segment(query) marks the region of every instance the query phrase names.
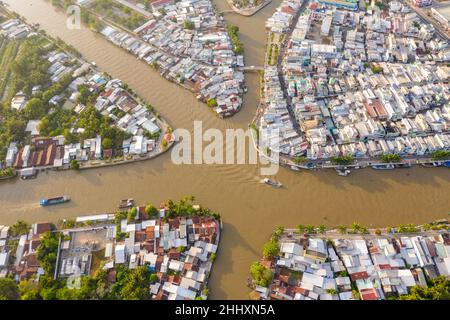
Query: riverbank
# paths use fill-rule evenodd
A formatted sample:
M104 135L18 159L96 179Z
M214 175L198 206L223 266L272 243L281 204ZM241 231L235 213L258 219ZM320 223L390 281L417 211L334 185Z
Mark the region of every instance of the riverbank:
M11 168L7 168L3 169L0 169L0 181L3 181L15 178L16 176L17 178L17 171L16 171Z
M425 156L420 158L410 157L399 162L384 162L378 158L370 159L366 158L356 159L352 159L351 163L345 165L339 164L333 164L331 160L313 160L302 158L300 164L296 157L291 157L280 154L275 159L271 154L267 154L267 150L262 150L259 145L259 132L257 124L264 112L264 106L260 103L249 127L252 129L252 142L254 147L260 156L273 163L277 163L281 166L296 172L305 170L310 171L328 169L332 169L337 171L339 175L346 176L350 174L351 170L357 170L369 168L379 171L410 168L415 166L419 166L429 168L436 168L443 167L450 168L450 160L439 160ZM339 172L345 171L349 170L344 174L339 174Z
M272 2L272 0L263 0L263 2L259 5L255 7L249 8L238 8L234 5L233 0L227 0L228 5L231 7L234 12L239 14L243 16L249 17L252 16L264 8Z
M344 123L338 114L341 103L357 98L366 85L365 81L347 87L343 78L339 85L327 88L325 93L315 87L321 86L308 74L319 68L323 60L316 57L341 59L343 64L347 62L336 45L323 44L317 36L318 27L307 8L309 1L298 3L284 1L283 5L291 7L291 12L284 18L280 8L266 23L265 70L262 81L261 102L252 121L263 139L258 142L258 152L270 157L271 150L280 153L281 164L289 167L296 171L300 169L336 169L339 175L345 176L349 174L348 169L357 169L369 167L378 170L389 170L397 168L408 168L414 165L422 165L428 167L450 166L449 158L439 160L434 154L447 149L450 143L448 130L434 130L430 120L423 122L426 129L416 132L404 131L399 123L410 122L415 125L435 112L447 114L446 100L431 106L419 106L415 119L403 113L404 118L393 114L396 125L392 126L385 123L386 118L376 116L372 102L380 113L388 103L374 94L370 99L362 98L355 106L345 107L352 112L357 109L366 117L356 125ZM388 83L390 68L399 68L406 74L413 66L382 62L379 70L385 70L382 75L371 71L379 69L371 68L361 69L361 77L373 78L381 77ZM444 87L445 77L438 76L431 80L424 76L412 84L408 82L401 84L412 92L418 87L425 86L434 90ZM306 49L299 44L306 36L315 38L314 43ZM368 90L378 94L383 90L382 86L369 81ZM331 76L322 74L315 74L322 81L335 81L340 75ZM377 135L372 135L362 128L369 124L377 127ZM275 134L275 130L279 130L280 141L268 138ZM353 139L348 139L345 130L353 131ZM427 61L419 66L425 69L429 66ZM439 67L428 71L439 73ZM414 93L406 94L402 101ZM289 58L301 66L289 62ZM418 95L418 99L430 98ZM437 52L434 58L440 61ZM297 40L291 42L293 35ZM318 52L323 49L329 53ZM337 126L340 120L343 126Z
M39 29L36 24L31 25L19 19L29 30L36 31L35 35L40 39L44 39L60 50L60 54L54 54L55 58L51 56L49 59L58 64L59 59L71 60L71 63L78 65L65 71L65 75L74 72L68 82L64 79L64 85L70 87L72 92L63 96L55 96L51 99L59 98L55 104L56 107L63 98L72 105L80 116L89 106L83 104L83 100L95 101L95 108L99 111L108 112L113 122L109 124L113 129L119 127L124 131L137 133L151 130L151 139L147 141L152 144L152 148L148 153L148 149L137 145L136 149L142 150L139 155L131 153L118 158L112 158L114 150L106 150L113 147L111 139L108 147L95 145L102 143L102 137L97 134L97 139L85 139L82 145L74 141L74 132L70 136L72 141L69 145L65 144L65 136L46 138L35 134L32 141L41 141L34 146L37 150L42 145L49 147L40 152L47 154L45 163L33 162L28 166L34 157L33 152L26 151L26 147L19 149L17 143L11 144L8 150L7 161L24 179L35 177L39 171L77 169L85 169L95 167L101 167L152 159L169 150L175 142L171 128L166 120L160 117L153 107L145 102L130 89L118 79L114 79L108 75L102 75L98 69L83 59L77 50L69 46L59 39L55 40ZM117 106L104 110L109 100L117 103ZM133 124L133 129L127 125L135 118L140 125ZM6 14L14 16L8 9L2 8ZM129 142L130 149L133 144L134 134ZM82 154L87 147L90 155ZM78 128L77 132L84 132L85 128ZM49 116L45 115L46 123L49 124ZM107 159L102 159L103 150ZM91 160L95 151L95 160ZM56 153L52 148L58 149ZM148 117L153 117L151 122ZM71 153L67 158L66 153ZM140 128L141 124L146 126ZM80 99L83 94L84 98Z
M444 279L450 277L450 267L444 262L449 259L446 250L450 247L449 224L447 219L442 219L434 224L427 224L420 226L409 225L396 228L368 229L355 223L351 227L351 234L344 225L332 230L326 230L323 225L318 228L301 225L294 229L276 228L269 241L264 247L262 261L251 264L250 271L252 278L248 284L254 290L250 296L257 300L370 300L401 299L406 297L415 286L425 287L440 276Z
M198 201L220 212L225 221L220 249L210 281L210 294L212 299L247 299L249 290L245 286L248 275L248 266L261 257L260 251L276 224L295 227L300 215L302 223L318 225L323 223L327 225L350 224L355 220L367 226L396 225L403 223L419 223L441 217L448 209L448 196L450 188L450 171L440 167L433 170L417 167L411 170L394 170L387 172L375 172L371 170L357 170L344 180L331 171L321 170L314 172L305 170L299 173L281 168L274 179L283 182L286 188L275 190L261 183L260 166L250 165L191 165L175 165L170 160L170 152L155 159L123 166L88 170L80 174L72 170L43 174L37 179L22 183L16 179L0 184L0 204L3 209L0 218L0 224L13 224L18 218L30 221L49 221L77 216L81 213L115 212L116 200L132 197L139 203L145 203L151 197L157 204L170 198L178 199L188 192L197 195ZM6 1L32 23L39 23L51 36L59 37L79 50L88 61L95 61L99 69L123 80L140 96L151 102L165 119L169 119L174 128L185 128L193 133L193 120L203 120L203 129L247 129L259 100L257 74L246 74L249 89L242 112L224 121L217 118L189 92L167 81L155 72L150 72L146 65L84 26L79 30L66 29L67 15L41 0ZM263 65L264 23L280 1L276 1L249 20L234 14L224 15L231 24L239 26L242 41L249 44L244 50L249 65ZM55 195L55 191L72 196L73 200L65 206L42 208L38 205L39 198ZM214 1L222 11L228 9L225 1Z
M90 11L89 6L87 10L103 21L106 26L100 32L107 40L126 50L158 71L162 77L195 93L197 99L208 105L221 118L231 117L241 110L245 85L245 80L243 72L237 69L244 66L241 43L232 40L227 32L227 25L222 17L218 15L212 3L192 3L189 7L190 14L186 16L184 12L187 8L175 6L173 13L178 20L183 19L183 23L175 22L163 14L155 15L154 19L150 20L132 31L112 23L109 19L98 13ZM198 19L201 14L203 19ZM192 21L201 21L196 23Z

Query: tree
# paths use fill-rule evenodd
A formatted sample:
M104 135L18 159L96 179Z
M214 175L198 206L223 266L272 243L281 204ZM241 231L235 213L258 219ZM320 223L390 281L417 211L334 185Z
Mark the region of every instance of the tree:
M66 128L63 132L64 140L65 138L65 143L68 144L78 143L79 141L79 137L75 134L69 129Z
M149 279L151 283L156 283L158 280L158 278L156 274L154 273L150 275Z
M190 30L193 30L195 28L195 24L190 20L185 20L183 23L183 28Z
M19 297L19 292L18 287L14 280L10 278L0 278L0 300L17 300Z
M278 241L281 236L282 235L284 231L284 227L280 226L276 226L276 227L273 233L272 234L272 240L274 241Z
M37 98L32 98L34 99L29 100L24 109L25 114L26 114L28 119L39 119L46 115L49 109L48 105L44 103L41 99Z
M264 287L268 287L270 284L272 277L272 273L269 269L264 266L259 262L254 262L250 267L250 274L251 276L257 284Z
M326 230L326 227L323 225L319 225L318 229L319 233L324 234L325 234Z
M440 276L430 281L429 287L424 287L418 286L412 287L409 294L401 296L398 300L450 300L450 281L444 276Z
M129 210L127 217L127 219L129 223L135 220L135 219L137 215L137 209L138 208L134 207L133 208Z
M401 161L401 156L397 154L385 154L387 155L382 155L380 158L383 162L388 163L396 163Z
M433 160L443 160L450 159L450 151L440 150L438 150L434 152L433 151L432 156Z
M117 280L115 284L111 287L112 294L112 298L116 299L129 300L149 300L151 296L149 288L151 274L145 266L140 266L132 270L122 266L117 269Z
M382 67L376 66L372 66L371 69L374 74L377 74L382 72L383 71Z
M306 226L301 224L297 226L297 228L300 234L304 233L306 229Z
M347 156L340 156L338 157L334 156L330 159L333 164L338 165L348 165L353 163L354 162L354 158L350 155L345 155Z
M335 289L330 288L332 289L327 289L327 293L333 295L339 294L337 293L339 292Z
M309 234L313 234L317 231L315 231L315 227L313 225L309 225L307 226L306 227L306 232Z
M41 242L37 250L37 259L39 260L41 267L45 270L45 275L52 278L53 277L56 260L59 243L58 236L56 233L50 231L45 233L41 240Z
M277 242L275 241L268 241L270 242L266 243L263 249L263 254L264 258L271 259L276 257L279 253L279 247Z
M23 300L37 300L41 298L40 293L40 287L39 282L35 281L35 279L30 279L26 280L22 280L19 284L18 287L20 294L20 299Z
M363 234L368 234L370 233L367 227L363 226L360 227L360 232Z
M155 206L151 204L149 204L145 207L145 211L147 215L151 218L157 217L157 216L159 212Z
M352 231L352 232L357 233L361 230L361 225L359 223L355 222L353 223L352 223L350 227Z
M293 159L294 163L298 165L306 163L308 161L306 157L302 156L298 156Z
M232 25L228 25L227 28L228 33L232 42L234 47L233 49L234 53L238 54L242 54L244 50L243 45L243 44L239 39L238 35L239 31L239 27Z
M344 225L339 225L338 228L339 233L342 234L346 234L347 232L347 227Z
M79 170L80 168L80 166L77 160L73 159L75 160L71 160L70 164L70 168L74 170Z

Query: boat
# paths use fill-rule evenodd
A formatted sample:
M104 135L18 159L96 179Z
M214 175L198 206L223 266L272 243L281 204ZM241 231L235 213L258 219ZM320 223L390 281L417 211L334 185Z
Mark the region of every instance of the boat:
M438 167L443 165L443 163L439 161L431 161L433 162L428 162L420 164L424 167Z
M53 198L49 198L41 199L40 201L40 205L43 206L49 206L53 205L62 204L70 201L70 197L65 195L63 196L61 196Z
M135 204L135 203L134 199L130 198L129 199L125 199L121 200L118 206L119 209L125 209L132 208Z
M272 180L268 178L265 178L263 181L264 183L276 188L279 188L283 186L282 183L281 183L277 181Z
M91 64L92 66L96 67L97 65L95 61L92 61Z
M294 165L291 165L290 168L294 171L300 171L300 168Z
M317 169L317 165L316 164L311 162L312 163L308 163L304 165L299 165L298 167L300 168L309 170L313 170Z
M444 218L444 219L435 220L435 221L429 224L433 224L442 225L442 224L447 225L449 224L449 221L448 220Z
M337 174L340 176L348 176L350 174L350 170L346 169L336 169Z
M443 165L448 168L450 168L450 160L447 160L443 162Z
M376 170L391 170L395 168L396 167L392 164L372 164L372 168Z

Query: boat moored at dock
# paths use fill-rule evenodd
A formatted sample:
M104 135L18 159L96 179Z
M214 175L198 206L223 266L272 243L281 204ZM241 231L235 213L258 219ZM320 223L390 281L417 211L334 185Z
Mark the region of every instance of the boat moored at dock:
M342 169L336 168L336 171L339 176L346 176L350 175L351 171L350 173L350 170L346 169Z
M439 167L443 165L444 164L440 161L431 161L433 162L428 162L420 164L424 167Z
M40 205L43 206L49 206L53 205L62 204L70 201L70 197L66 195L62 196L61 196L53 198L45 198L40 200Z
M135 203L134 199L130 198L129 199L125 199L121 200L118 206L118 209L127 209L132 208L135 204Z

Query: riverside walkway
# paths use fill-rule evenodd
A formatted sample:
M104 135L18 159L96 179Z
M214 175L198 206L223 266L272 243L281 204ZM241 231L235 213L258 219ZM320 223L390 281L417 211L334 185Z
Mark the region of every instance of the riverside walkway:
M148 18L151 17L152 17L152 13L128 1L124 0L113 0L116 2L120 4L138 12Z

